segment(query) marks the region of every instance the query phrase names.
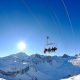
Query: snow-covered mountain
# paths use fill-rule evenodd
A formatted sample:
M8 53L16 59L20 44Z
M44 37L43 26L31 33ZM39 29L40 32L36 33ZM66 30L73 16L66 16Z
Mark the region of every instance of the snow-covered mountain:
M8 56L0 58L0 79L3 80L60 80L65 78L72 77L72 76L80 74L80 57L76 56L69 56L65 54L62 56L46 56L38 54L34 54L30 56L29 56L22 52Z

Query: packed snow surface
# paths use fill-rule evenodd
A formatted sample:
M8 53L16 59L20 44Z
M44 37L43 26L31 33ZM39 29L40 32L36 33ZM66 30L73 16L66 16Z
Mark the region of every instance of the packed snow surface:
M66 79L60 79L63 80L80 80L80 75L76 75L78 76L74 76Z
M0 78L0 80L5 80L7 79Z

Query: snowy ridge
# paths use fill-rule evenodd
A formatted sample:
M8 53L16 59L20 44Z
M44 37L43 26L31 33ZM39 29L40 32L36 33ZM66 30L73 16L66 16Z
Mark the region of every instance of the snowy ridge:
M70 60L70 61L73 65L80 66L80 57L78 57L75 59Z
M70 77L76 75L80 74L80 65L74 65L73 63L77 64L77 62L80 63L80 61L79 57L74 56L72 57L65 54L65 55L59 57L57 56L47 56L36 54L29 56L24 53L20 52L22 53L19 53L8 56L1 58L0 59L0 77L7 80L59 80ZM76 61L77 60L79 61Z

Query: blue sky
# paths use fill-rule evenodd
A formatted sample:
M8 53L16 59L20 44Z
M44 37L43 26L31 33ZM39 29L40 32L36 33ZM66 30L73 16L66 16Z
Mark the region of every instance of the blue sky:
M49 55L62 55L65 53L70 54L68 55L73 55L77 53L80 53L80 17L80 0L0 0L0 56L4 56L12 54L19 52L18 48L17 50L17 45L20 41L24 41L26 43L27 47L25 51L28 55L34 54L36 53L43 54L43 51L46 46L46 36L49 36L51 40L51 41L55 43L58 49L56 53L52 53Z

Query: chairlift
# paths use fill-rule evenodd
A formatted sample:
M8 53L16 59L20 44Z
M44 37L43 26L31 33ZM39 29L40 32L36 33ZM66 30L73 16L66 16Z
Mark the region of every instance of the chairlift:
M57 48L58 47L55 47L53 43L49 42L50 40L50 39L47 35L46 40L47 38L47 42L46 46L48 46L48 48L44 48L44 54L49 53L56 52ZM52 46L52 47L51 48L51 46ZM53 48L53 46L54 46L54 47Z

